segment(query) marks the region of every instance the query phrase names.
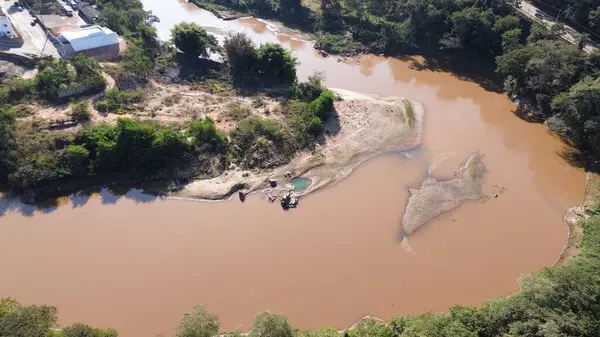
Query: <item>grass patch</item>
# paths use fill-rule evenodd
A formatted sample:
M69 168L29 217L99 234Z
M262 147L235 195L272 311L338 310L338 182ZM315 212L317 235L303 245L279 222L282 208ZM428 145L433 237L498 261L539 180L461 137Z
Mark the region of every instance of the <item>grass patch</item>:
M142 89L128 90L122 91L117 88L112 88L107 90L103 97L96 103L97 110L106 113L112 113L121 114L133 109L133 104L142 102L146 97L146 92Z
M71 110L70 114L73 119L79 122L89 121L91 118L91 106L89 101L85 100L85 101L76 102L76 101L71 102Z
M404 115L406 124L409 128L413 128L416 122L416 116L413 105L409 100L405 99L403 101Z
M228 110L225 114L225 121L240 121L248 117L252 114L250 108L244 105L242 105L238 103L230 103L227 108Z
M173 94L166 97L162 100L162 104L166 106L172 106L181 102L182 97L180 94L176 93L177 94Z

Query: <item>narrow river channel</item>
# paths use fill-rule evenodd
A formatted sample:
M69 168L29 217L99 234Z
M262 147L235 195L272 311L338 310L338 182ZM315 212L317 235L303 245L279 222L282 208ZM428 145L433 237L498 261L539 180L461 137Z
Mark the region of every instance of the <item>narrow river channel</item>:
M60 324L83 322L95 326L116 328L122 337L149 337L159 333L170 335L177 320L197 303L221 316L222 329L233 329L238 323L247 331L253 315L265 309L286 314L294 326L302 329L324 327L345 328L368 313L383 318L397 315L446 310L454 304L475 304L516 291L518 276L554 264L568 236L563 220L564 210L579 203L585 185L585 173L568 165L560 156L564 146L543 125L526 123L513 115L514 106L503 94L493 93L449 73L412 69L409 62L375 56L364 56L351 62L337 62L335 57L321 58L308 42L273 33L265 23L254 19L222 21L211 14L179 0L143 0L144 5L162 20L157 26L161 39L167 39L172 25L181 21L195 21L221 37L236 30L248 33L257 43L274 41L292 49L299 60L298 72L301 80L316 71L323 71L327 86L386 96L402 96L423 103L425 110L424 145L414 156L387 155L365 163L342 182L304 199L299 209L286 212L258 197L252 197L244 204L235 201L216 203L156 199L133 190L120 197L105 190L98 194L65 198L61 207L37 210L5 200L0 202L0 297L10 296L26 304L50 304L59 307ZM450 179L473 151L482 152L488 171L483 192L491 196L501 186L505 191L487 202L463 202L459 208L440 215L408 239L408 248L399 243L398 234L409 187L419 187L432 163L434 178Z

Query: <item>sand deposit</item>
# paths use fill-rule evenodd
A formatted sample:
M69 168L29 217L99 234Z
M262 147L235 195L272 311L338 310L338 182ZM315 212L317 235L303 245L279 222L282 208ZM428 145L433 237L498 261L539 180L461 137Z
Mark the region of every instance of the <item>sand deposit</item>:
M420 189L409 189L410 195L406 209L402 219L402 226L403 234L407 236L412 234L436 216L444 212L459 206L460 201L467 199L474 200L478 200L482 198L482 185L485 172L485 168L480 154L474 154L468 160L464 166L460 169L456 178L449 181L445 181L439 182L435 179L430 177L424 181Z

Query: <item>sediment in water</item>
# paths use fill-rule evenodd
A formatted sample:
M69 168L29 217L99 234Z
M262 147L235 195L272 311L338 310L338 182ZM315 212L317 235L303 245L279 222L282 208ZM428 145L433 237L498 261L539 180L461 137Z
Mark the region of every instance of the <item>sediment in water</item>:
M409 189L410 195L406 209L402 219L402 231L405 236L411 235L423 226L429 221L440 214L459 206L460 201L467 199L474 200L478 200L482 198L482 185L485 173L485 168L480 154L476 153L469 158L464 166L460 168L457 177L449 181L438 182L435 178L429 177L424 181L420 189Z

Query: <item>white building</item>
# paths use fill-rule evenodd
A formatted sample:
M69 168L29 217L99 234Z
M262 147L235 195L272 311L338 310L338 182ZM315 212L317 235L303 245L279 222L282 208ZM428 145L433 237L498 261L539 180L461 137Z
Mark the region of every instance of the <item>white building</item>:
M109 59L115 57L119 54L119 38L117 34L111 30L107 28L95 25L82 28L76 29L59 34L56 39L60 43L59 52L65 57L70 58L76 54L81 53L100 59Z
M4 9L3 8L0 12L0 37L3 38L16 38L17 36L14 30L10 20L6 13L5 14Z

